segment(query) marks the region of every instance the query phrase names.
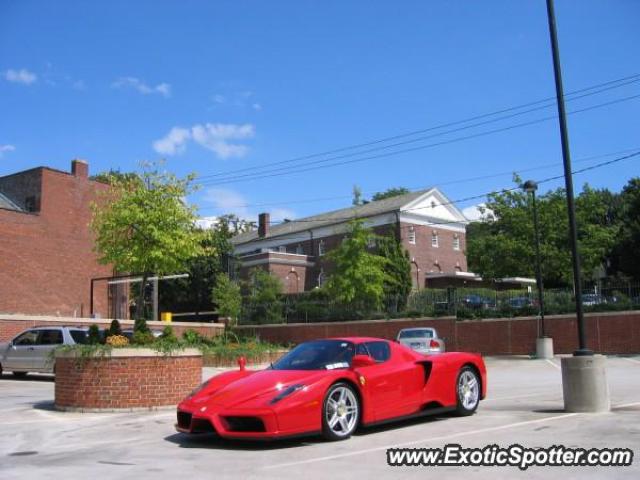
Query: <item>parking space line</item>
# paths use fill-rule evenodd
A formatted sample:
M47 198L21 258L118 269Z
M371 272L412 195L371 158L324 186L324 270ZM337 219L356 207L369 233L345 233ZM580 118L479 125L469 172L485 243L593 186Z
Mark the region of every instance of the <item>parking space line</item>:
M273 469L301 465L332 460L380 451L385 451L390 448L399 448L417 444L443 440L459 437L503 430L541 423L564 419L580 415L579 413L568 413L566 414L520 422L513 423L487 428L455 433L436 437L428 437L423 439L395 444L388 445L339 454L314 458L293 462L283 463L264 467L264 469Z
M557 369L558 369L562 368L551 360L550 359L546 359L547 364L548 363Z
M637 360L633 358L623 357L618 357L629 362L637 364L640 364L640 360Z

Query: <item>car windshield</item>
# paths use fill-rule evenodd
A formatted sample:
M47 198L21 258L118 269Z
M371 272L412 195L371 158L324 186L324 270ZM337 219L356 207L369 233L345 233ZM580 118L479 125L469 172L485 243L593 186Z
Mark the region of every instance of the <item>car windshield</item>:
M399 338L401 339L418 338L431 338L434 336L432 330L428 330L424 329L425 330L407 330L401 331Z
M328 370L340 368L347 368L351 365L351 360L354 354L355 348L353 343L341 340L319 340L302 343L296 347L273 364L271 368L275 370Z

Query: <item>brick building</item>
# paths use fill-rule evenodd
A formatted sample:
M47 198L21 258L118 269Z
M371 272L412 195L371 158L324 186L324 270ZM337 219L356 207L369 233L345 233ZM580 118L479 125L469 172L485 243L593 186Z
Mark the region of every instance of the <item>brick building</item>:
M268 212L260 215L258 229L240 234L233 239L234 249L241 262L241 276L246 277L251 268L263 268L282 280L285 292L294 293L310 290L322 284L330 272L330 267L323 256L342 241L351 219L360 218L378 234L393 232L408 252L411 260L412 278L414 288L454 283L477 278L474 274L468 272L465 251L465 217L436 187L424 190L292 221L271 225Z
M42 314L68 316L88 316L90 300L90 278L112 275L112 268L98 264L93 250L93 240L89 225L91 217L90 204L96 197L96 192L108 188L105 184L88 179L88 163L73 159L70 173L46 167L40 167L0 177L0 312L9 313ZM108 315L106 286L102 284L97 286L95 294L96 310L104 316Z

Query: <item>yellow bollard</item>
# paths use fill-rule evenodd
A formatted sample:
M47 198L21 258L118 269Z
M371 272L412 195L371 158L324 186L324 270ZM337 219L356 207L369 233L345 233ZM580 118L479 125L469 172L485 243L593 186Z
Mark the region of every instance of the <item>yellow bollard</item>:
M172 313L170 312L162 312L161 315L161 321L169 323L173 322L172 321Z

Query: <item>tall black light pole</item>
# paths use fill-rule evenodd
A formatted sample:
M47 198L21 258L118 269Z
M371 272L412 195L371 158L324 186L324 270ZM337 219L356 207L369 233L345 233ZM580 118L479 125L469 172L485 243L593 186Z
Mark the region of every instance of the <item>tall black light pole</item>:
M586 341L584 319L582 304L582 286L580 265L577 242L577 233L570 152L563 91L561 67L559 53L553 0L546 0L548 19L553 60L558 111L564 169L565 184L569 219L570 243L572 254L573 271L579 348L574 352L574 356L590 356L594 353L586 347Z
M536 182L528 179L522 186L524 191L531 195L532 203L534 228L535 248L535 252L536 258L535 262L536 276L536 281L539 307L540 329L540 337L546 337L545 329L544 308L544 295L541 264L540 243L539 226L536 197L536 192L538 187Z

